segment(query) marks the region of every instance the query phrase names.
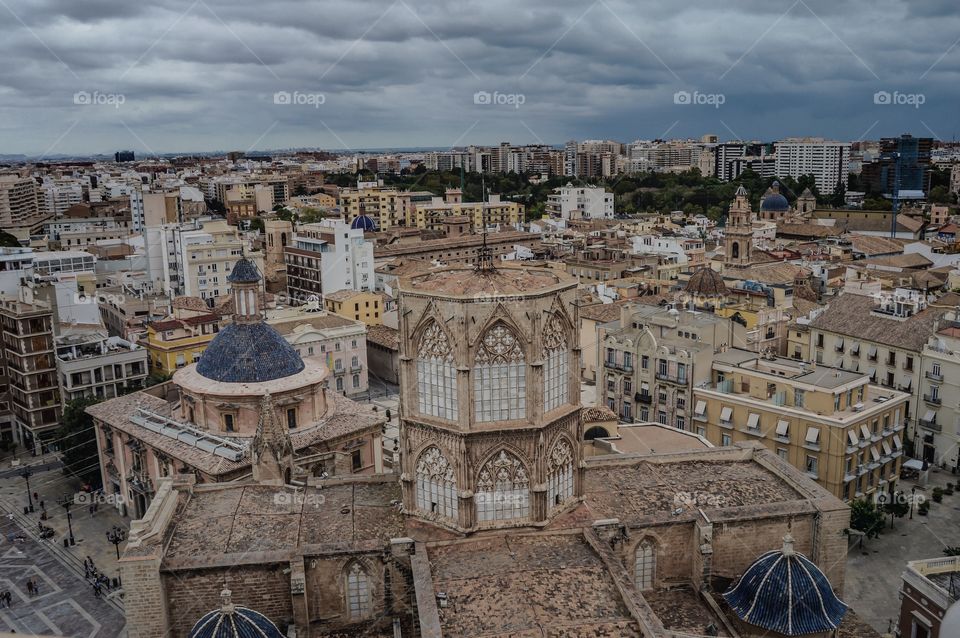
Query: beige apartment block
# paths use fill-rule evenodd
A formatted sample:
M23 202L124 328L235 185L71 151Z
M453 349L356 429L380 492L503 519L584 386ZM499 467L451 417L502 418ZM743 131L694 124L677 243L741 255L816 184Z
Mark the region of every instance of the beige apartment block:
M0 228L30 227L38 224L44 220L45 216L39 208L38 191L37 183L29 177L21 177L14 175L0 175Z
M715 445L727 446L746 441L760 442L836 496L848 500L870 495L898 478L903 454L905 428L903 421L909 394L871 384L868 375L835 368L808 364L784 357L765 356L739 349L731 349L715 355L710 381L695 388L693 416L697 432Z
M948 312L937 324L935 332L928 339L922 350L922 370L919 392L923 398L919 409L918 432L915 455L930 463L934 463L951 468L960 468L960 322L956 310Z
M489 226L512 226L524 220L524 208L521 204L502 200L499 194L490 194L486 202L460 202L458 197L453 199L447 198L435 197L428 203L414 204L414 217L408 225L415 225L420 228L435 230L443 230L447 218L464 216L469 219L471 230L475 232Z

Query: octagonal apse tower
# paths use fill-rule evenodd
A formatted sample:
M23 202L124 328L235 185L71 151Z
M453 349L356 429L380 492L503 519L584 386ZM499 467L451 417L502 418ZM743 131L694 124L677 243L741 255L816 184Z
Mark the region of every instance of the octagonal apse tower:
M516 265L493 267L489 260L486 266L445 268L401 279L399 298L402 472L404 507L413 516L462 532L493 528L541 525L580 502L581 489L581 426L579 390L579 354L575 281L567 275L547 268Z

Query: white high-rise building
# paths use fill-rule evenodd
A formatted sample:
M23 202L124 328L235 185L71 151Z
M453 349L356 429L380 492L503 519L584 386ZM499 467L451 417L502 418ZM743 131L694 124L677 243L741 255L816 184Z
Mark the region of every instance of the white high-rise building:
M775 175L782 178L789 176L797 179L805 175L814 175L817 188L821 194L832 194L839 182L846 189L848 182L851 143L846 142L832 141L821 138L789 138L775 143Z
M41 187L40 206L43 214L53 216L60 216L70 207L83 202L83 191L82 184L77 181L45 179Z
M546 210L552 216L568 220L591 219L610 219L614 217L614 194L601 187L576 187L568 183L566 186L555 188L554 193L548 196Z
M339 220L326 220L322 222L302 225L297 228L290 245L285 252L288 263L288 287L294 296L309 295L309 290L298 288L296 281L300 275L308 275L309 279L320 282L320 291L324 296L339 290L372 291L375 287L373 242L364 239L363 230L357 219L353 224L347 224ZM317 269L307 273L302 271L310 264ZM291 277L290 265L295 266Z

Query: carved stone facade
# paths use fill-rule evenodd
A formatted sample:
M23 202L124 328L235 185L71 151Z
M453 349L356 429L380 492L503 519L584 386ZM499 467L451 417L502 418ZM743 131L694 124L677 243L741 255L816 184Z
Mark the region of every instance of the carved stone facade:
M753 213L746 189L741 185L736 192L734 200L730 206L724 230L724 245L725 249L724 266L737 267L749 266L752 262L753 234Z
M420 518L459 531L505 527L540 525L579 502L582 428L576 374L579 358L575 281L565 275L537 267L500 266L490 270L456 269L414 276L401 281L399 300L400 315L402 479L405 509Z

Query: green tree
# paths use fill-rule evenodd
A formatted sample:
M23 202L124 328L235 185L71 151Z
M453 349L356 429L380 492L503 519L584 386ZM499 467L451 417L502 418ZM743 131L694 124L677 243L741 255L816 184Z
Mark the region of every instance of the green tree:
M884 513L890 515L890 528L893 529L895 518L903 518L910 510L903 492L898 491L894 493L886 493L882 507Z
M884 514L877 507L873 501L865 499L858 499L851 502L851 516L850 527L855 530L862 532L868 538L877 538L884 527Z
M98 462L98 452L95 430L92 417L86 413L86 408L99 402L98 398L84 397L71 400L66 405L61 426L56 437L61 440L62 456L65 472L76 477L85 482L98 485L101 481Z
M144 386L145 388L164 383L172 378L172 375L160 372L153 372L145 379Z
M947 204L951 203L950 193L948 187L942 185L931 188L928 199L932 203L943 204Z
M9 233L4 231L0 231L0 247L20 247L20 243L15 236Z

